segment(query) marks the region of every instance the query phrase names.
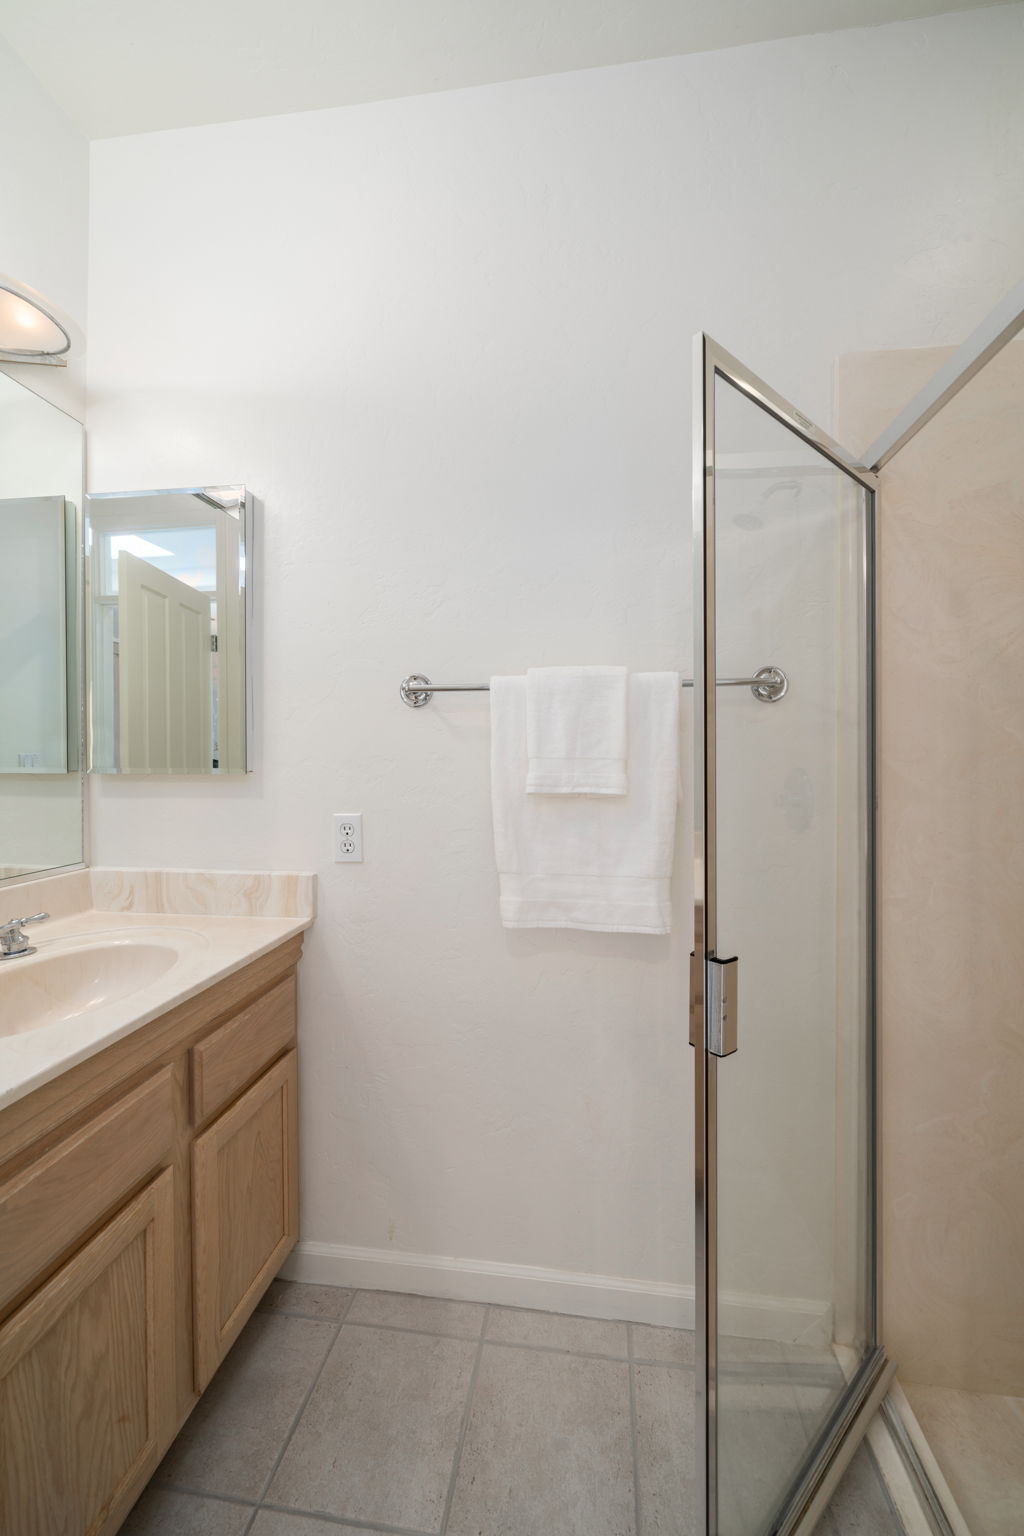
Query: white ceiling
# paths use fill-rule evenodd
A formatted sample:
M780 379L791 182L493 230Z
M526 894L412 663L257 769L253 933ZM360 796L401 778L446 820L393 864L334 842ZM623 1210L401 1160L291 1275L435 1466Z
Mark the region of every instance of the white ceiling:
M993 0L0 0L0 32L69 115L92 139L432 92L967 9L991 4Z

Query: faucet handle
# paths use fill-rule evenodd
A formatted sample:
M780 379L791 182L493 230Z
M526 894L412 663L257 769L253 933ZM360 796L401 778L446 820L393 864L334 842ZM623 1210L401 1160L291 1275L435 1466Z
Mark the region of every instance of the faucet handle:
M36 952L28 943L28 939L22 930L24 924L29 923L40 922L47 919L49 914L44 911L31 916L22 918L13 918L5 924L0 924L0 959L7 959Z
M34 915L26 917L15 917L8 920L6 924L0 925L0 930L5 931L13 931L20 928L25 924L38 922L49 919L49 913L45 912L41 912Z

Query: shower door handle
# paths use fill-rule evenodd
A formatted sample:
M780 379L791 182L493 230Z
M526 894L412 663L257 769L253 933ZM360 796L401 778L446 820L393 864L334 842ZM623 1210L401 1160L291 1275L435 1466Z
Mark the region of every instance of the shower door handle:
M738 1047L737 1025L738 985L738 957L724 958L708 957L706 961L706 988L707 1050L716 1056L724 1057L735 1053Z

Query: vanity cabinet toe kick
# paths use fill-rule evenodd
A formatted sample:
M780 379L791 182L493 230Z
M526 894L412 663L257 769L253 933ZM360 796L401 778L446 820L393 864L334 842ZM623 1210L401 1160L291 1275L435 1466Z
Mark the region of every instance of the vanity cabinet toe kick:
M284 1260L298 1236L296 970L303 940L294 938L0 1112L0 1536L113 1536Z

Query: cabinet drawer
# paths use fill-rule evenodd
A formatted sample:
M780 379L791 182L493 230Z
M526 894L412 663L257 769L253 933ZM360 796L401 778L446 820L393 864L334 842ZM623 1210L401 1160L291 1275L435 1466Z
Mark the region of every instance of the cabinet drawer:
M195 1123L202 1124L226 1104L259 1075L266 1065L294 1042L296 1031L296 978L291 975L196 1045L191 1052L192 1103Z
M169 1159L175 1135L172 1071L169 1065L121 1098L0 1187L0 1307L16 1295L147 1176Z

